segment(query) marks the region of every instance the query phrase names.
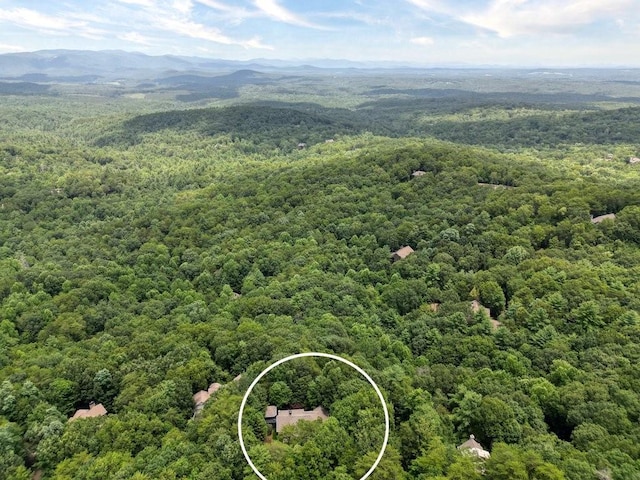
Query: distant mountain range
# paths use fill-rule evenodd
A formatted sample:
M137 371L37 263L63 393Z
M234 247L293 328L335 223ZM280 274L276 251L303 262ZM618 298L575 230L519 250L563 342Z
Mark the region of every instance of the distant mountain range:
M241 70L258 70L262 72L310 72L316 70L334 70L339 71L360 69L385 68L402 68L404 65L392 63L376 64L343 60L305 60L298 63L291 61L263 59L240 61L168 55L152 56L141 53L120 51L46 50L33 52L0 54L0 78L32 82L73 82L83 83L97 81L125 79L153 79L184 75L223 74Z
M433 65L429 67L403 64L396 62L362 62L334 59L279 60L275 59L257 59L242 61L171 55L153 56L141 53L115 50L96 51L78 50L43 50L34 52L0 54L0 83L48 84L59 83L104 83L125 81L129 83L171 86L187 85L193 88L204 85L225 88L229 86L264 83L286 75L328 74L333 75L358 75L376 73L442 74L469 75L487 74L520 75L563 78L583 76L607 78L619 81L637 81L638 69L599 69L509 68L485 65ZM11 90L17 86L5 86Z

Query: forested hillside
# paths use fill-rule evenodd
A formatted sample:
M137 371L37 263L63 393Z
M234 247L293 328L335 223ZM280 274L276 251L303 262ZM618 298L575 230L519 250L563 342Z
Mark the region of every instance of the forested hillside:
M365 368L382 390L391 415L390 445L371 479L510 479L640 479L640 165L627 162L638 153L638 109L630 105L527 103L514 96L500 103L440 99L437 104L417 98L411 107L398 97L348 108L305 102L250 102L251 93L240 106L224 103L182 110L166 98L139 105L131 98L73 99L58 109L61 98L7 96L0 105L0 270L0 479L162 479L255 479L240 450L236 426L242 396L258 373L281 357L304 351L331 352ZM380 449L382 409L367 385L332 361L314 360L286 365L256 389L246 410L246 442L252 459L270 479L357 479L367 471ZM328 408L329 421L298 424L275 438L264 422L263 406ZM492 455L484 462L455 448L472 434ZM67 421L76 411L92 402L104 405L107 416ZM221 385L195 417L192 396L216 381ZM407 245L415 251L401 261L391 262L391 253ZM615 218L594 223L590 218L615 213Z

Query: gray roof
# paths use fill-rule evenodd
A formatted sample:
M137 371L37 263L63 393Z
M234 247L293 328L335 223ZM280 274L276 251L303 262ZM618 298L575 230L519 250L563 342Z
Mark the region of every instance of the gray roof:
M479 458L486 459L490 457L490 452L484 449L480 443L475 440L475 435L471 434L469 439L458 447L458 449L466 451L471 453Z
M478 442L475 439L475 435L471 434L468 440L462 444L457 448L462 449L470 449L472 448L483 449L482 445Z
M322 407L318 407L313 410L308 411L301 409L297 409L279 410L276 419L276 432L280 433L282 429L287 426L296 424L300 420L310 421L321 420L326 420L328 416Z

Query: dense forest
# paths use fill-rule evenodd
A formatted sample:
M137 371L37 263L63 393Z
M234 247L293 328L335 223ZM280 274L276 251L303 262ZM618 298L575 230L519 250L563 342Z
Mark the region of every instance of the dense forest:
M158 82L135 89L95 85L46 85L17 92L21 84L3 89L0 99L0 479L256 479L239 448L237 422L241 399L254 378L274 361L302 351L338 354L365 369L381 389L391 416L391 434L383 459L370 478L377 480L614 480L640 479L640 164L628 160L640 154L637 86L594 79L551 86L535 77L511 93L486 92L486 79L471 74L426 86L414 76L341 78L340 90L331 76L272 80L245 73L234 95L205 95L201 84L190 93ZM313 358L282 364L255 387L244 413L245 439L252 460L270 480L347 480L360 478L376 460L384 430L382 407L368 382L336 361ZM327 421L300 422L275 435L264 421L264 407L327 409ZM485 461L456 448L472 435L492 454ZM193 395L215 382L221 385L195 415ZM103 404L106 416L68 420L92 402ZM392 262L392 253L409 245L414 253Z

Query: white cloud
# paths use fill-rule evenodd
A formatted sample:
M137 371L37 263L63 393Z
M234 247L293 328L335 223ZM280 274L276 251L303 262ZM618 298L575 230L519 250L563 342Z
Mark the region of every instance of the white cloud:
M150 38L144 36L137 32L131 31L117 36L120 39L129 42L147 46L151 46L154 44Z
M222 33L219 29L211 27L188 20L173 19L162 16L155 17L155 26L162 29L182 36L209 41L225 45L236 45L248 48L273 49L271 47L263 44L255 38L247 41L233 39Z
M8 44L4 44L0 43L0 52L5 53L25 52L25 51L29 50L21 46Z
M318 29L323 29L323 27L314 24L286 9L279 4L278 4L276 0L254 0L254 5L269 17L284 23L299 26Z
M411 43L422 46L429 46L434 44L434 39L430 37L426 37L422 36L424 37L416 37L411 39Z
M397 20L385 15L381 16L372 15L368 14L349 11L337 11L333 12L325 12L315 13L313 17L327 19L342 19L351 20L370 26L390 26L397 25Z
M244 48L272 49L272 47L264 44L257 38L252 38L247 40L234 38L227 35L220 29L194 20L193 8L195 3L191 0L173 0L169 2L160 2L156 4L145 0L118 0L120 1L141 3L143 8L131 10L127 19L123 18L120 27L126 27L137 31L126 33L118 38L146 45L150 45L158 42L161 36L175 35L230 46L240 46ZM211 7L220 7L224 10L236 11L235 7L228 7L214 0L194 0L199 3ZM143 33L148 33L158 38L156 41L144 36ZM150 8L146 3L155 5Z
M183 15L188 15L190 14L193 7L193 3L189 0L173 0L172 5L173 9Z
M605 2L598 0L493 0L487 8L481 11L464 13L459 15L458 19L475 26L492 31L503 37L509 37L522 34L569 33L582 26L604 19L615 19L626 11L632 11L634 6L634 0L609 0Z
M76 35L88 38L101 39L106 32L89 26L88 22L81 20L71 20L58 16L47 15L37 11L24 8L15 8L11 9L0 9L0 22L10 23L20 27L38 31L42 33L62 35Z
M255 18L262 17L263 13L255 9L250 10L241 6L233 6L214 0L194 0L198 3L216 11L215 15L228 26L231 25L239 25L249 18Z
M211 0L195 0L201 4L220 11L227 12L233 12L240 9L222 3L217 1Z
M117 0L122 3L141 6L146 7L155 7L155 0Z
M438 13L450 15L454 15L460 8L454 4L450 6L445 1L441 0L405 0L409 3L427 12Z

